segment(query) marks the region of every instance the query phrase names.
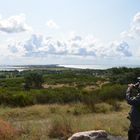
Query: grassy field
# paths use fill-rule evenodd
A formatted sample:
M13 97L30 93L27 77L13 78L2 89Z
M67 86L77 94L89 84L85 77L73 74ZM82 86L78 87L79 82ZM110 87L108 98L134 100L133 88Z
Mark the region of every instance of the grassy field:
M118 111L114 110L113 106L106 103L98 104L96 105L95 110L95 111L82 104L70 104L60 105L56 104L50 105L36 105L28 107L20 108L18 108L0 107L0 117L11 124L19 133L20 131L20 135L18 135L17 140L43 140L60 139L64 138L65 139L71 135L73 133L81 131L90 130L97 130L99 129L106 130L109 134L114 135L126 137L129 123L130 122L126 119L129 108L129 106L125 103L127 102L119 102L120 107Z

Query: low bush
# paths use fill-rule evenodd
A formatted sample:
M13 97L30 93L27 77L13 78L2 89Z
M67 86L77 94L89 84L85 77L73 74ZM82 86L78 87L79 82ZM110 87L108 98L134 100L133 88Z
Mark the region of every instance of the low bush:
M9 87L4 88L0 88L0 104L14 106L24 106L36 104L56 103L77 103L81 102L88 106L89 109L90 107L90 110L95 110L95 104L103 102L108 102L111 100L113 100L120 101L125 99L126 85L114 84L108 84L103 86L99 89L89 91L85 91L82 89L75 87L64 87L58 88L38 89L32 89L28 91L24 91L22 88L22 90L17 87L11 87L11 91L9 88ZM17 88L17 90L13 89L16 88ZM118 107L117 105L116 108Z
M24 92L19 92L21 93L15 94L12 96L13 105L12 103L11 105L23 107L29 105L33 105L34 103L34 101L33 96L29 95Z
M71 125L71 121L66 118L67 117L61 116L56 118L52 121L50 129L48 134L50 138L59 138L65 140L69 139L67 138L70 137L72 133L73 134L72 126Z
M94 108L95 109L94 112L99 113L107 113L111 111L112 111L112 106L110 104L104 103L99 103L101 104L96 104Z
M114 85L106 85L102 87L98 95L99 95L100 100L102 101L106 101L111 99L118 100L124 100L125 98L126 90L127 86L125 85L116 84Z
M78 102L80 101L82 97L80 96L82 96L80 90L76 89L77 88L67 87L64 87L60 88L52 89L50 88L46 90L41 90L41 92L35 95L36 98L36 102L41 104L50 103L65 103Z
M86 104L80 104L82 103L78 104L80 103L76 104L72 110L72 114L76 116L83 114L86 114L91 112L89 107L88 109L87 106L84 105Z

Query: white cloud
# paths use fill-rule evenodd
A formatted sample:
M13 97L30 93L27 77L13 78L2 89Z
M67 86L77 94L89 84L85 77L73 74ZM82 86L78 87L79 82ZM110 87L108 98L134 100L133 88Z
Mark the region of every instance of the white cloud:
M130 50L129 51L130 48L127 42L117 42L117 41L110 44L105 44L98 39L92 36L89 36L83 37L79 35L74 35L76 36L72 38L64 41L54 39L50 37L47 38L41 35L35 34L28 39L29 40L18 42L10 43L9 48L10 52L14 54L15 55L26 57L47 57L48 55L52 55L71 56L79 56L86 57L84 56L97 57L101 57L99 58L106 57L128 57L132 56L132 54Z
M138 37L140 37L140 12L139 12L135 14L133 18L133 21L130 27L127 31L123 31L120 35L123 39L129 39L127 38L132 39L134 39Z
M129 29L121 33L121 37L120 39L116 39L116 41L112 41L108 43L106 43L95 37L93 35L83 36L80 35L75 32L71 32L70 35L63 40L57 39L52 38L54 37L46 37L40 34L34 34L32 35L27 39L23 41L15 41L11 40L8 46L3 49L4 47L1 48L5 51L0 52L0 56L6 55L14 58L18 57L18 58L22 57L23 59L34 58L36 59L39 58L46 60L50 57L54 60L52 61L55 62L54 58L55 59L62 58L64 59L68 57L70 62L72 58L74 63L74 58L80 58L79 60L90 58L94 59L96 62L96 59L105 60L116 60L116 62L122 58L123 61L125 59L138 58L139 54L139 47L140 43L139 39L140 35L140 26L138 23L138 15L137 13L134 17L133 21ZM53 29L59 28L59 27L55 22L51 20L48 26ZM24 22L21 23L25 23L25 17L24 15L24 20L20 20L20 17L17 21L16 19L16 25L18 25L18 27L21 27L18 21L24 21ZM60 60L64 62L66 61L64 60ZM9 26L10 30L12 27ZM3 53L6 52L5 54Z
M130 50L129 51L130 45L129 47L128 43L123 41L124 42L118 42L115 44L114 45L116 49L117 52L119 52L119 54L123 56L128 57L132 56L132 54Z
M8 49L10 52L10 56L15 57L21 57L25 55L26 51L24 47L23 47L21 42L17 41L12 41L14 42L10 42L9 46L8 44Z
M73 55L88 56L95 56L96 50L100 45L100 41L94 37L92 36L83 37L79 35L77 35L73 36L70 40L68 40L66 44L67 44L67 49L69 54Z
M60 28L58 24L56 24L53 20L49 20L46 25L51 29L56 29Z
M134 39L135 38L132 32L134 31L124 31L120 34L121 38L123 38Z
M66 53L65 44L62 42L58 40L53 39L49 37L50 38L46 38L41 35L35 34L33 34L28 40L21 42L23 41L19 42L21 41L15 43L14 41L14 43L10 43L9 48L11 52L16 53L15 55L19 53L20 53L21 56L26 56L24 57L32 56L30 57L34 56L45 57L50 54L55 54L57 55L64 54Z
M140 23L140 12L139 12L135 14L133 18L133 22L136 23Z
M13 16L12 16L7 19L1 19L0 22L0 31L8 33L17 33L27 31L31 31L32 29L31 27L26 24L26 18L25 14L19 14L21 15Z
M135 30L136 35L140 36L140 26L138 27L136 27Z

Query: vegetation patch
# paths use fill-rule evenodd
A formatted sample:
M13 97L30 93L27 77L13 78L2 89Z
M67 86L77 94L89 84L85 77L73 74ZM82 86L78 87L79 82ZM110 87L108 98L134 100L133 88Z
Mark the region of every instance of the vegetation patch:
M0 120L0 139L3 140L12 140L17 138L15 137L19 136L16 134L18 134L17 130L12 127L9 123L1 119Z
M67 140L73 133L72 127L71 124L71 120L70 120L67 118L63 116L60 116L58 117L53 120L48 134L50 138L59 138L65 140Z

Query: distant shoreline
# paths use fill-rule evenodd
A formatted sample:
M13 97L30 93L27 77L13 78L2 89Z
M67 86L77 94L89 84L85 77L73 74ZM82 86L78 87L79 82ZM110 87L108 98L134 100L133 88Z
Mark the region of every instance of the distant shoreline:
M40 69L55 68L70 68L85 69L98 69L103 70L115 67L120 67L135 68L140 68L140 65L94 65L90 64L92 65L88 64L89 65L83 64L84 65L78 64L75 65L71 64L67 65L63 64L65 65L61 64L63 65L59 64L51 64L47 65L0 65L0 71L16 71L14 70L21 71L35 69Z

